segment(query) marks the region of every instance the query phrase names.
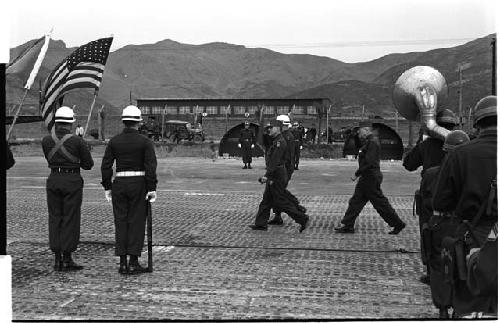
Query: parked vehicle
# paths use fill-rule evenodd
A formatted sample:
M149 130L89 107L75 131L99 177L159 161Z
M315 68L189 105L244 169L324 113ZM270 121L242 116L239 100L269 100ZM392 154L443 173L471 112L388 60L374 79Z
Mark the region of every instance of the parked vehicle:
M195 127L192 127L191 123L186 121L176 120L169 120L165 121L164 128L164 138L165 138L173 142L180 143L181 140L185 140L192 141L196 143L202 143L205 139L205 135L202 128L201 124L199 124Z

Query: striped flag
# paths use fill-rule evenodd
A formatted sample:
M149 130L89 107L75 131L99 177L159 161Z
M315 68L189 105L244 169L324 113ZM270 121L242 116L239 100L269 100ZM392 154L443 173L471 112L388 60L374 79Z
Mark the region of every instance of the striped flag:
M27 48L11 63L9 65L6 70L6 74L20 74L25 76L30 73L25 84L24 88L29 90L36 76L44 58L50 41L50 35L47 35L35 41L32 45Z
M113 38L111 37L96 40L80 47L59 64L58 64L45 81L42 99L41 110L42 117L49 131L52 129L54 123L53 114L57 103L62 101L64 95L72 90L82 88L94 88L97 93L101 84L104 70Z

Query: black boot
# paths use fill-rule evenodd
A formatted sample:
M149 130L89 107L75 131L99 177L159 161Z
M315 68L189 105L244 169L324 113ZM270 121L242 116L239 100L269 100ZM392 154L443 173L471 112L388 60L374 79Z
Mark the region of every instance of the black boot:
M252 169L250 162L248 165L248 169Z
M121 274L128 274L129 268L128 270L127 257L126 255L120 255L120 264L119 271L117 271Z
M245 163L243 168L241 169L247 169L248 168L246 163Z
M447 308L439 308L439 318L442 319L449 319L449 316Z
M56 252L54 253L55 257L55 260L54 267L53 267L55 271L61 271L62 269L62 259L61 254L60 252Z
M141 266L138 261L138 256L134 255L130 255L129 268L129 274L138 274L147 272L149 270L146 268Z
M73 260L70 252L66 253L67 252L63 253L62 270L63 271L75 271L83 269L83 266L77 265Z

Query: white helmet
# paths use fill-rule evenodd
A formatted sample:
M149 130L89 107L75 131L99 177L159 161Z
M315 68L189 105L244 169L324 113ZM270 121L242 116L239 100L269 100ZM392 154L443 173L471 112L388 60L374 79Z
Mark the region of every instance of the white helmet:
M55 116L55 120L53 121L60 123L74 123L76 119L74 117L74 113L72 109L66 106L62 106L56 111Z
M291 126L291 122L289 116L287 115L278 115L276 119L277 120L282 122L283 124L284 125L288 127Z
M126 120L130 121L134 121L138 122L143 120L141 116L141 111L138 107L131 105L129 105L123 109L122 116L122 121L126 121Z

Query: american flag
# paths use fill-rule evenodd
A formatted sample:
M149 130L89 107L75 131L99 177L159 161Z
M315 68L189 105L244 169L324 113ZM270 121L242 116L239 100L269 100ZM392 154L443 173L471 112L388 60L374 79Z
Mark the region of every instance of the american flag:
M57 102L61 102L65 94L72 90L80 88L94 88L97 93L101 83L104 70L113 38L111 37L96 40L80 47L59 64L58 64L45 81L41 105L41 114L49 131L52 129L54 123L53 116L53 112L56 107Z

